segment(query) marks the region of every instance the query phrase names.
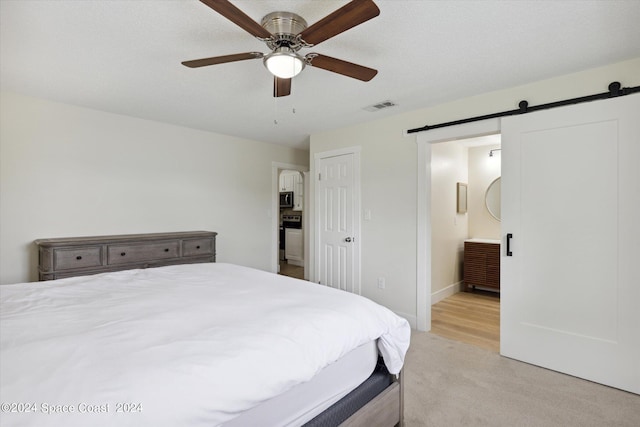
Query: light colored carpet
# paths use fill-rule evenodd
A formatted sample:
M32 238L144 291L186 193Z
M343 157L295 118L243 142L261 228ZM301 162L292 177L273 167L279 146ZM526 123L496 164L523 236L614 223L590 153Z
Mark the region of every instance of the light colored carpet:
M516 427L541 427L556 426L569 427L640 426L640 396L506 358L496 353L467 344L453 341L428 333L414 331L405 366L405 426L410 427L444 427L467 426Z

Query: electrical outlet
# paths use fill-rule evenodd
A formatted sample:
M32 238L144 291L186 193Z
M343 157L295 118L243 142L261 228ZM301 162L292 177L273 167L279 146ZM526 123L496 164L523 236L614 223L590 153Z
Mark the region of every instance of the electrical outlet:
M379 277L378 280L378 288L381 289L385 289L386 286L385 279L384 277Z

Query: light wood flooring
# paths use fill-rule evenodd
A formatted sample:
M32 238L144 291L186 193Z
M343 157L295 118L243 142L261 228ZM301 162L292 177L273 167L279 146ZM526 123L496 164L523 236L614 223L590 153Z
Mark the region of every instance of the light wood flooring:
M457 293L439 302L432 306L432 323L431 332L442 337L478 346L499 353L500 321L500 301L499 294L477 290L471 293L463 292Z
M285 261L280 261L280 270L279 274L300 279L304 279L304 267L298 266L291 264L289 264Z

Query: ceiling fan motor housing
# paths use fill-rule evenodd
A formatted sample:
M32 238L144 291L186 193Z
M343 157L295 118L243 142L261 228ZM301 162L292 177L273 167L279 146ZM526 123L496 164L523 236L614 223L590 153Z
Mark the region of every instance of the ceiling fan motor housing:
M263 17L260 24L275 37L265 40L266 44L273 50L282 47L288 47L294 51L297 51L304 47L297 35L307 28L308 24L302 17L294 13L288 12L273 12Z

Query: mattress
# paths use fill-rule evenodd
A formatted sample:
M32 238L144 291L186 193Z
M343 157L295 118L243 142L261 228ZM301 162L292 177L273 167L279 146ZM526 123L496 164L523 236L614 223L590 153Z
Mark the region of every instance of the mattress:
M2 414L3 425L22 426L174 426L193 427L222 425L307 382L358 347L374 342L390 373L396 373L401 369L410 339L409 323L387 309L359 296L308 282L229 264L191 264L102 274L43 282L0 286L0 398L12 409ZM315 400L318 411L352 386L343 384ZM289 408L291 423L306 419L315 408Z
M361 384L343 398L324 411L307 423L302 427L334 427L340 425L354 415L363 408L384 395L385 402L395 405L388 397L392 385L395 381L385 367L383 363L378 363L373 373ZM380 406L377 406L377 410L373 410L377 415L394 422L400 420L400 425L402 425L402 415L397 413L398 418L388 413L380 412ZM400 392L397 393L399 413L404 409L400 401ZM362 420L362 414L356 415L360 420L360 425L367 422ZM387 412L393 412L392 407L387 407ZM383 421L380 421L379 425L385 425ZM381 418L376 418L377 422Z
M224 424L225 427L267 426L275 426L290 427L299 426L311 420L338 401L365 381L374 371L378 357L376 342L371 341L358 347L323 369L309 381L296 386L292 389L245 412L238 417Z

